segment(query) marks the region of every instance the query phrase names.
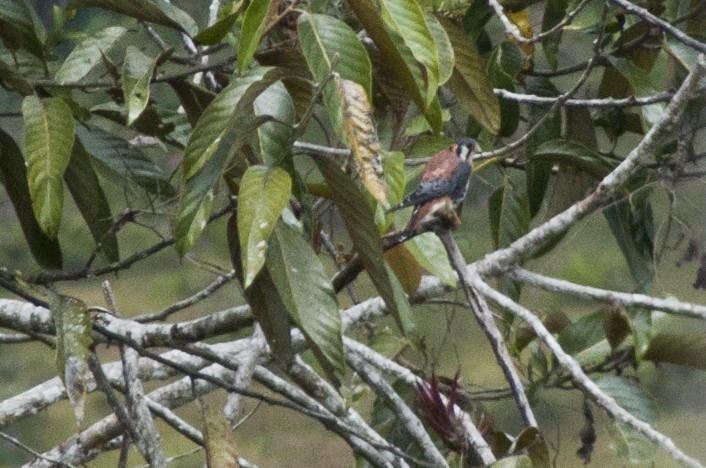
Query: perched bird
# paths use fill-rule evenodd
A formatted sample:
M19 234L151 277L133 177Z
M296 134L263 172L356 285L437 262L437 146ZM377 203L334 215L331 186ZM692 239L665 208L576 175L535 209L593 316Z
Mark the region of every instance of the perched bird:
M476 141L470 138L461 138L455 143L431 157L423 170L418 187L399 204L391 208L388 212L399 210L409 206L415 206L410 220L405 229L409 233L424 224L437 220L450 227L458 226L460 222L456 210L459 205L465 198L469 183L469 179L472 172L472 159L474 155L479 153L480 149Z

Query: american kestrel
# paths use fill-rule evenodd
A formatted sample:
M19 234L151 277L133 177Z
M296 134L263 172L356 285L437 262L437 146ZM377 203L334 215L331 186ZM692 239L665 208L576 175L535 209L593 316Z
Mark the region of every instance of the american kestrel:
M399 204L391 208L389 212L395 211L410 206L415 207L410 220L404 231L413 231L421 225L436 220L440 220L449 227L455 227L461 223L455 210L465 198L469 183L469 179L472 172L472 156L479 153L479 147L476 141L470 138L461 138L456 143L432 156L423 170L418 187Z

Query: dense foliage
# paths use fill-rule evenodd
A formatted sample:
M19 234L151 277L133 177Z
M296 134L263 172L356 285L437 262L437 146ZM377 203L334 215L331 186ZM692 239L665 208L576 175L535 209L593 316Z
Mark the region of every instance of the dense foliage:
M22 300L0 299L0 344L19 348L37 340L55 349L59 377L0 402L0 427L7 427L68 397L80 429L76 436L38 456L31 466L80 465L107 451L135 446L151 466L168 463L152 415L157 415L203 450L209 466L233 466L238 458L233 437L244 396L294 410L321 422L349 445L361 465L386 466L550 466L553 454L543 422L533 415L547 389L578 389L586 399L574 414L579 458L589 462L596 442L595 410L607 411L618 458L651 463L657 446L685 465L701 466L653 428L657 407L639 380L639 369L652 361L703 369L706 334L675 332L680 315L706 320L706 306L652 296L661 255L679 250L682 265L699 259L693 287L706 289L706 261L698 222L677 210L684 183L702 178L705 116L703 91L706 7L698 0L631 3L627 0L466 1L448 0L254 0L198 2L79 0L38 13L27 0L0 0L0 100L0 172L5 193L26 241L25 258L0 266L0 286ZM446 230L430 225L402 245L389 240L405 225L411 211L387 212L415 187L424 160L464 136L474 137L486 151L475 164L474 178L493 185L486 207L494 251L469 266ZM469 391L461 378L436 377L431 366L417 368L409 361L425 353L426 330L415 322L412 306L451 297L457 288L465 292L463 308L472 311L489 343L506 383L498 395ZM168 250L188 261L205 234L222 239L217 277L198 293L157 313L122 318L109 282L102 283L106 306L93 305L70 287L142 264L155 275L166 275L155 255ZM591 214L601 212L631 277L622 293L529 272L535 258L559 253L573 226ZM529 286L598 302L596 311L575 319L563 312L542 310L521 292ZM207 301L223 285L242 292L243 305L168 324L174 313ZM222 388L230 394L223 411L202 403L203 432L171 410ZM92 237L69 242L92 243L91 254L78 258L65 256L66 224L80 221ZM493 411L478 404L499 397L518 412L515 434L493 426ZM94 420L86 416L86 396L95 390L105 393L112 415ZM136 247L125 231L139 225L154 233L154 245ZM120 362L104 364L97 351L107 344L120 345ZM366 421L359 412L365 394L374 396L372 417ZM181 377L161 383L148 393L141 381ZM209 229L225 216L228 228L216 233ZM668 208L654 209L657 198L667 194ZM467 216L459 231L476 230ZM391 326L372 326L389 313ZM370 285L353 266L365 268Z

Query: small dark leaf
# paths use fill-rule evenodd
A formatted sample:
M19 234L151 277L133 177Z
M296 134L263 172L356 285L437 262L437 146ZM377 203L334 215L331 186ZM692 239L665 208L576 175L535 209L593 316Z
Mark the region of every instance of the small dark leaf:
M189 80L172 80L167 82L174 90L178 97L185 111L192 128L195 126L204 111L213 100L216 95L212 92L193 83Z
M518 436L515 442L515 453L526 453L531 460L534 468L548 468L552 466L548 447L542 433L535 427L527 427Z
M630 334L630 319L627 313L623 307L616 304L614 304L607 307L604 311L603 323L604 327L605 335L611 347L611 349L616 350L627 336Z

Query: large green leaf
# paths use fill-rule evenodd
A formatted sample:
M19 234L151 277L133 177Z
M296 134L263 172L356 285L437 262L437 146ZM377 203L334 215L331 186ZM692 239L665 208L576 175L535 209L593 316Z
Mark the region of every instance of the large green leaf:
M509 177L505 177L503 183L491 196L489 202L489 214L492 237L496 249L508 246L514 241L528 232L530 219L529 210L529 205L526 192L516 188ZM501 286L502 291L515 299L519 297L521 284L504 277Z
M195 35L198 29L196 24L192 18L185 12L165 0L132 0L128 1L120 0L72 0L69 7L76 8L94 7L101 8L113 11L141 20L169 27L180 30L192 36Z
M577 168L590 174L597 179L601 179L607 175L613 168L613 164L607 161L595 151L579 142L569 140L557 139L544 142L535 150L534 154L530 156L530 161L548 161L554 163L559 163Z
M97 66L103 63L103 55L127 32L126 28L119 26L112 26L101 30L93 36L86 39L77 44L57 71L55 75L55 80L60 83L78 82L87 75Z
M656 417L656 405L653 398L646 392L644 388L634 381L628 378L613 376L603 376L595 382L602 391L613 398L624 409L639 419L649 424L653 423ZM649 463L653 461L656 447L646 436L624 423L616 422L612 436L619 454L631 463Z
M87 392L89 376L87 360L90 353L89 348L92 343L92 330L90 316L84 302L76 298L56 294L52 294L50 298L50 307L56 328L57 341L56 356L56 363L59 375L64 383L79 426L81 426L84 415L85 396Z
M397 279L383 261L383 249L374 220L374 214L363 194L354 183L338 166L335 162L324 158L316 158L315 162L331 189L331 197L340 209L350 236L374 285L386 303L388 310L393 316L402 330L407 333L413 330L410 306Z
M334 292L323 266L314 252L298 231L280 220L274 229L267 252L267 269L292 319L301 329L320 363L337 385L344 372L345 365L341 332L341 321Z
M262 36L269 18L274 12L272 7L276 7L277 2L270 0L252 0L249 4L244 14L237 55L237 67L239 72L242 73L246 70L252 60L253 56Z
M183 167L184 178L188 180L193 177L217 150L226 131L244 113L252 114L252 103L259 94L271 84L279 79L282 73L280 69L269 67L255 67L223 89L203 113L192 133L184 152Z
M439 238L434 233L426 233L416 236L405 243L408 249L414 256L424 269L433 275L438 277L443 283L453 287L457 282L456 274L451 266L445 249Z
M513 44L509 42L501 42L492 52L486 64L486 70L493 87L505 89L509 91L514 91L514 83L517 73L521 70L525 60L523 53ZM518 103L510 100L500 99L501 125L498 134L502 136L509 136L513 134L516 129L519 122L519 107Z
M28 167L28 181L35 215L43 231L50 237L56 237L61 222L63 201L63 174L69 162L74 140L74 120L69 106L60 98L40 98L34 95L24 98L22 106L22 111L25 128L24 151Z
M44 61L44 43L46 39L46 33L43 26L36 13L27 0L0 0L0 37L7 48L13 51L23 48Z
M269 238L281 213L288 204L291 193L292 182L287 172L279 167L269 168L265 166L251 166L246 171L242 179L238 195L238 222L244 280L244 287L248 288L265 263L265 257Z
M136 147L129 144L126 140L97 127L78 125L76 129L76 133L83 146L92 157L92 162L96 164L96 168L102 170L101 174L105 174L121 186L126 186L134 184L151 194L167 198L175 195L176 191L170 184L167 176L161 168L156 164L144 153Z
M438 52L439 64L439 86L443 85L450 79L453 72L455 61L455 52L449 36L439 19L431 13L425 11L425 18L430 31L433 37Z
M5 131L0 129L0 173L4 182L5 189L13 205L32 255L40 266L49 269L62 269L62 254L58 240L47 236L38 224L33 212L27 176L27 168L20 149L13 139Z
M257 131L263 163L269 166L277 165L290 155L291 149L295 116L295 110L293 101L283 83L276 82L264 91L254 102L254 113L259 116L270 116L275 120L261 124Z
M108 260L116 263L119 259L118 241L115 232L111 230L113 222L109 203L91 163L89 155L79 140L74 143L74 145L70 161L64 174L64 178L71 194L89 229L97 245Z
M610 228L627 262L633 278L641 290L649 290L655 275L653 254L654 250L653 239L655 235L651 204L645 193L641 192L628 199L613 201L603 212L608 222Z
M299 39L303 53L314 79L321 84L325 84L323 91L324 102L334 127L340 139L346 141L341 100L336 91L336 85L331 76L332 71L338 73L341 78L355 82L363 86L369 98L373 97L371 90L372 85L371 64L367 52L353 30L347 24L342 21L327 15L310 14L300 16L298 23Z
M150 93L150 83L156 64L156 60L149 57L133 46L129 46L126 51L122 75L122 86L124 99L128 112L127 126L132 124L140 115L146 107L149 101Z
M568 0L550 0L546 2L542 23L542 32L549 30L561 22L564 18L568 4ZM542 46L544 54L551 69L556 70L558 65L557 58L557 54L562 35L561 31L558 31L542 39Z
M388 27L398 33L413 55L417 62L423 65L426 71L425 75L426 87L426 104L429 105L436 96L436 92L440 83L439 54L437 46L422 9L416 0L382 0L380 4L383 19Z
M544 142L559 139L561 135L561 114L557 112L541 125L538 129L527 141L525 145L525 153L528 160L526 167L526 179L527 193L531 218L539 212L548 187L554 162L530 158L535 154L537 148ZM549 79L540 77L528 77L525 81L526 91L531 94L548 97L554 97L558 95L558 91ZM537 106L529 106L528 127L534 127L547 111Z
M453 90L456 97L470 115L491 133L496 134L501 126L500 105L498 99L494 94L492 85L483 67L483 63L479 54L473 43L463 30L447 19L442 19L442 24L446 31L453 47L455 58L455 64L449 84Z
M410 48L406 45L402 36L393 29L386 26L376 5L370 0L350 0L348 4L379 50L381 63L384 68L383 72L393 75L401 86L410 96L424 114L432 128L434 132L440 132L442 124L440 108L438 99L433 99L428 102L427 84L421 68L417 62Z

